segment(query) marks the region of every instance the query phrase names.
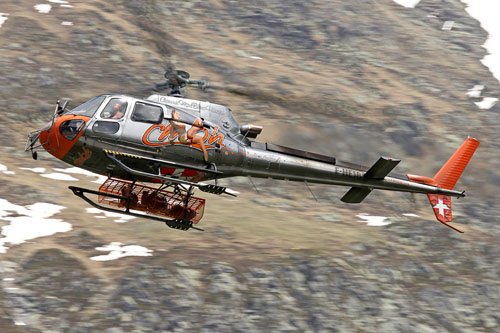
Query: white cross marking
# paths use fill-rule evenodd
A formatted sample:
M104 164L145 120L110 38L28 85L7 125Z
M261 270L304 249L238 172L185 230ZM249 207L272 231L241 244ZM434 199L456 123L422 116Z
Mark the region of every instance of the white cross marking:
M172 173L171 177L176 178L180 177L181 175L184 171L184 169L182 169L176 168L174 172Z
M433 205L434 210L436 207L439 211L438 210L439 215L445 216L445 210L450 210L450 208L446 205L444 204L442 199L439 199L437 204L434 207Z

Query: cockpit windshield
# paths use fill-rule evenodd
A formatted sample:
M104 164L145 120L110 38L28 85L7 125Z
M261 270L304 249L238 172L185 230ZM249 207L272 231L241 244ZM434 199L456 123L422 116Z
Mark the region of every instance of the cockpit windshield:
M93 117L93 116L107 96L106 95L102 95L94 98L70 110L67 114L82 115L82 116Z

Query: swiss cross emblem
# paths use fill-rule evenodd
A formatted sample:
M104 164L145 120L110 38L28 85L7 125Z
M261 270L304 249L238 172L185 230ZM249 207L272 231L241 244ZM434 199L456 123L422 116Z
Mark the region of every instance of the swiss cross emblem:
M449 196L436 194L429 194L428 197L437 219L442 222L447 223L452 222L452 214L451 199Z

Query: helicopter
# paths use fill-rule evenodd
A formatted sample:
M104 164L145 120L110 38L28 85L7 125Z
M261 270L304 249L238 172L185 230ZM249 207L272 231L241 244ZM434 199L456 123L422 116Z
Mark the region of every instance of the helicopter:
M25 148L36 159L40 147L55 157L71 165L108 177L98 190L69 186L70 191L96 208L162 222L172 228L181 230L200 229L197 225L203 216L206 199L193 196L196 189L216 195L237 196L238 192L219 184L220 179L237 176L252 178L267 178L299 182L346 186L351 187L340 200L346 203L361 203L374 189L426 194L438 221L456 231L463 232L452 225L451 197L465 197L465 191L454 191L455 185L478 146L480 141L468 137L452 156L432 178L410 174L400 175L391 172L401 160L382 156L370 168L339 160L334 157L255 140L263 129L260 125L239 124L228 106L186 98L182 89L190 85L204 90L210 87L207 80L193 80L187 72L168 68L165 74L166 81L155 85L156 93L144 99L117 93L99 95L72 109L68 109L68 101L56 103L52 120L41 129L29 134ZM97 195L97 200L91 199L89 195Z

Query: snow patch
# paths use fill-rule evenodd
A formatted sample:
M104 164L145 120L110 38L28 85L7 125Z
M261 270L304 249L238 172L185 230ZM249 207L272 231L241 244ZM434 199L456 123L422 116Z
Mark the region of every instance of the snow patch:
M98 215L94 217L99 218L106 218L104 217L113 218L118 218L113 221L116 223L122 223L129 222L127 221L135 218L135 217L123 214L116 213L112 212L109 212L95 208L86 208L87 213L94 214L104 214L104 216L102 215Z
M11 171L8 170L7 166L0 164L0 172L2 172L2 173L10 175L15 174L15 172Z
M483 89L484 89L484 85L475 85L473 88L469 89L466 95L471 98L476 98L480 97Z
M26 170L31 171L37 173L42 173L46 171L46 169L41 167L37 167L39 168L19 168L22 170Z
M493 107L498 101L498 98L486 97L485 96L481 102L475 102L476 106L477 106L481 109L489 109Z
M0 28L3 24L8 18L7 16L10 14L4 13L0 13Z
M453 27L454 23L454 21L445 21L442 27L442 31L443 30L451 31Z
M79 168L75 167L71 168L63 169L58 168L54 169L55 171L73 174L79 174L84 175L90 177L98 177L93 181L92 182L100 184L107 180L107 177Z
M33 7L40 13L45 13L43 14L49 13L52 7L51 5L47 4L38 4Z
M90 258L91 260L100 261L116 260L117 259L128 256L152 256L153 250L148 249L144 247L137 245L130 245L122 246L122 243L118 242L113 242L108 245L103 246L95 248L97 251L101 251L110 252L109 254L96 256Z
M404 215L402 216L411 217L419 217L419 215L411 213L405 213L401 215Z
M69 181L76 181L80 180L69 175L60 173L51 173L49 174L41 174L41 176L46 178L58 180Z
M391 224L391 222L389 221L385 221L389 218L388 217L380 216L373 216L365 214L358 214L360 215L355 215L359 218L363 220L364 221L357 221L360 222L364 222L369 226L383 226Z
M62 0L47 0L52 3L59 4L61 8L62 7L71 8L73 7L68 1Z
M59 180L68 181L78 181L78 179L67 174L77 174L84 175L88 177L93 177L97 178L91 182L101 184L106 181L107 177L76 167L63 169L59 168L54 168L53 170L58 172L43 174L47 169L39 167L40 168L21 168L19 169L31 171L36 173L40 173L42 177Z
M47 203L36 203L27 207L13 204L6 200L0 198L0 221L10 222L10 224L2 227L2 238L0 238L0 253L6 253L8 248L5 244L17 245L23 243L28 240L40 237L52 235L59 232L66 232L72 229L71 224L58 219L51 219L50 217L64 209L65 207Z
M482 63L489 68L495 78L500 81L500 22L498 19L498 13L500 13L500 1L494 0L463 0L461 1L467 5L466 10L469 14L471 16L480 21L481 27L489 33L488 38L483 46L490 53L482 59Z
M392 0L396 3L405 7L410 8L414 8L420 1L421 0Z

